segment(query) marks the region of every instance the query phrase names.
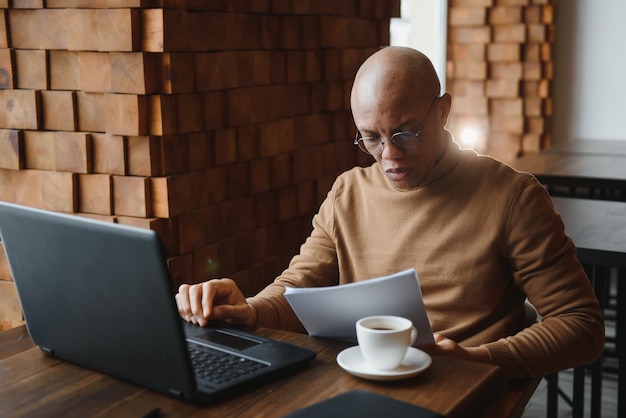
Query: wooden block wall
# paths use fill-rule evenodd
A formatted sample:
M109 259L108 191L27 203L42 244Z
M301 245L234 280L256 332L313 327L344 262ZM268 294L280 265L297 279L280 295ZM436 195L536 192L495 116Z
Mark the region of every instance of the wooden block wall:
M352 144L354 128L349 110L349 93L355 71L366 57L389 42L389 18L399 15L399 0L384 2L373 0L267 0L243 1L221 0L18 0L0 2L0 200L157 230L163 241L175 284L225 276L234 277L247 295L255 293L281 272L311 230L311 219L337 174L366 160ZM13 324L22 318L3 318L17 306L13 285L3 252L0 257L1 322Z
M447 88L453 95L453 106L449 126L458 138L466 126L479 130L481 142L477 145L478 150L505 161L510 161L527 151L535 151L548 147L551 141L550 128L552 113L552 99L550 95L553 72L552 48L554 39L554 14L555 0L450 0L448 19Z

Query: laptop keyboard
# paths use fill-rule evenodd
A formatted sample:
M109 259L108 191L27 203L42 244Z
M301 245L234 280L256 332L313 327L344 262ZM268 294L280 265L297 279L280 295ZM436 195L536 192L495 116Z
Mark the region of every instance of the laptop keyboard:
M190 344L189 351L194 372L197 378L209 381L214 384L222 384L268 366L269 365L233 354L198 347Z

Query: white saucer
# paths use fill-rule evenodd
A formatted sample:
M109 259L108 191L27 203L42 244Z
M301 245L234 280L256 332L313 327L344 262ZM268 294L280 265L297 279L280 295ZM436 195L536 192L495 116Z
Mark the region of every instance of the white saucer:
M359 346L354 346L346 349L339 353L337 357L337 362L344 370L353 375L359 377L372 380L394 380L403 379L418 375L427 369L431 364L432 360L430 356L421 350L413 347L409 347L407 354L401 364L395 369L386 371L374 369L368 365L363 357Z

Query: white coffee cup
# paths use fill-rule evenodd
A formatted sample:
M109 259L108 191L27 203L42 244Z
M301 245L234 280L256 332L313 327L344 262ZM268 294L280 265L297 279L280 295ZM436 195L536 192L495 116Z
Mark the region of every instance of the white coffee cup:
M356 322L356 330L358 343L362 354L368 365L374 369L381 370L392 370L396 368L400 365L406 354L408 349L414 342L417 336L417 330L409 319L397 316L381 315L366 317L361 319Z

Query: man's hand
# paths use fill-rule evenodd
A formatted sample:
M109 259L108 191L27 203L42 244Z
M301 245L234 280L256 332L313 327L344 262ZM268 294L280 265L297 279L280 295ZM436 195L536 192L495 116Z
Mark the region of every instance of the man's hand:
M253 327L256 322L256 309L248 304L244 296L233 280L225 278L226 279L216 279L193 285L184 284L180 286L175 297L180 316L187 321L202 326L206 326L209 320L224 320L230 323Z
M435 344L427 347L423 347L423 350L433 355L450 356L456 357L467 360L487 363L491 363L491 361L488 350L484 346L472 347L462 347L454 341L439 334L433 333Z

